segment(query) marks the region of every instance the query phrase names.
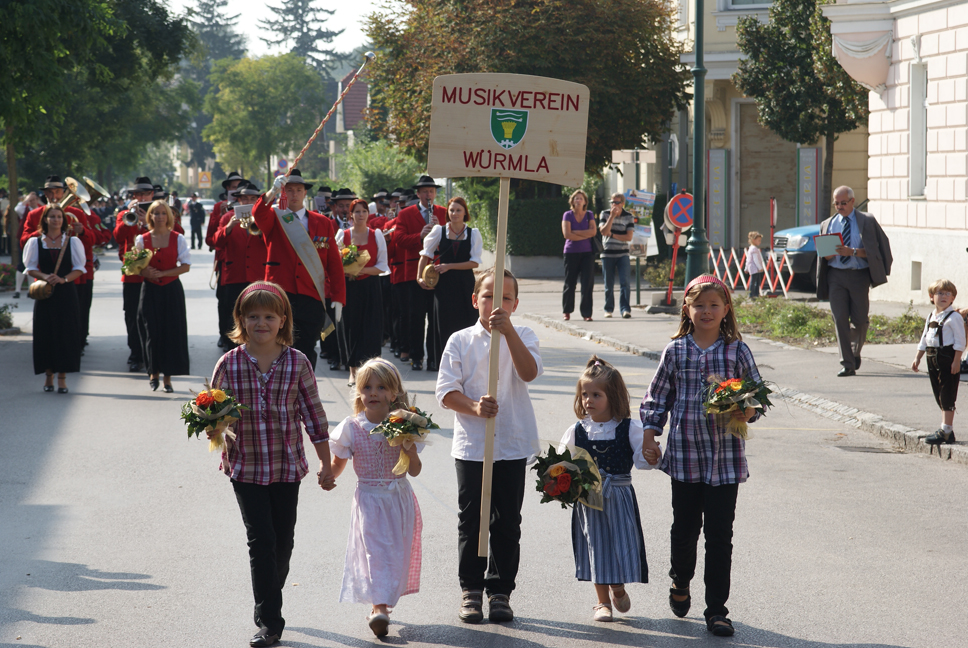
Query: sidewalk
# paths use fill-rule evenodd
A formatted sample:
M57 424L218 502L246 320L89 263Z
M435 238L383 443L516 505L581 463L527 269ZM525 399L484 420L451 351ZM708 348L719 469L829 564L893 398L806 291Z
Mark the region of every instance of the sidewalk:
M864 345L862 368L855 377L837 378L839 368L837 347L818 347L810 350L747 335L744 339L752 349L762 376L778 385L786 401L847 425L863 429L888 439L903 450L927 453L933 449L921 440L940 425L940 413L934 402L924 363L920 374L913 373L909 366L916 352L914 344ZM613 318L604 319L604 288L597 276L592 322L584 322L576 310L569 322L563 322L561 308L561 279L520 279L520 301L518 315L533 323L551 327L656 361L678 327L679 315L647 314L644 309L651 301L651 290L641 290L641 307L635 307L635 287L632 283L632 319L621 319L617 309ZM941 446L940 457L968 465L968 427L960 427L956 416L955 427L962 440L954 445ZM895 316L907 309L908 305L889 302L871 302L871 312ZM929 307L923 306L915 310L925 316ZM642 398L643 394L632 394L633 402Z

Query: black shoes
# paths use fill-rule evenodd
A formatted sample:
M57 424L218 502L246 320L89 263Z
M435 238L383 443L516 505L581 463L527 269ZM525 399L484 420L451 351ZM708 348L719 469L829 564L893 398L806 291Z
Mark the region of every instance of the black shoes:
M691 596L688 587L680 588L674 586L670 588L669 604L672 611L677 617L682 618L688 614L691 606ZM680 601L676 600L673 596L685 596L686 600Z
M65 394L69 392L68 388L66 387L60 387L56 390L58 394Z
M858 355L859 356L855 356L855 370L859 370L861 366L862 358Z
M428 362L426 369L426 370L431 372L435 372L439 371L439 366L435 363Z
M43 389L45 393L46 392L53 392L54 390L54 386L52 385L45 385Z
M248 644L254 648L260 648L274 645L280 641L281 634L274 634L267 628L261 628L253 637Z
M339 371L341 367L339 360L337 360L329 363L329 369L332 371Z
M924 439L924 442L929 445L954 444L956 441L954 431L946 433L943 429L939 429Z
M488 601L489 608L488 613L488 620L493 623L504 623L513 621L514 617L509 602L509 596L502 594L490 595Z
M173 393L174 391L172 385L168 384L164 385L164 392L167 393Z
M420 371L423 370L423 361L421 360L412 360L411 363L412 370L416 371Z
M856 375L856 370L852 369L843 368L837 375L839 377L848 377Z
M143 364L139 362L128 362L128 368L129 372L133 373L142 372L144 369Z
M149 382L150 387L153 391L157 391L158 388L160 383L158 379L150 379Z
M706 619L707 630L715 636L726 637L733 636L735 632L730 620L726 617L721 615L716 615Z

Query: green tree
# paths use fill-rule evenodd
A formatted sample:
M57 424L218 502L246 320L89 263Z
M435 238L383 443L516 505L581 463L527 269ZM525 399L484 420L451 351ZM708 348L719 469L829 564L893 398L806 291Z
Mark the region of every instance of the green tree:
M831 205L834 147L838 134L854 130L866 122L869 114L867 90L851 78L833 57L829 21L822 14L823 0L775 0L771 6L768 24L762 24L753 16L742 18L737 28L739 48L747 55L740 63L733 80L743 93L756 100L760 122L782 138L800 144L812 144L825 137L825 147L821 204Z
M231 156L248 161L247 168L255 169L264 161L267 184L271 184L272 172L270 157L300 150L322 118L324 87L322 77L300 56L292 53L255 59L245 58L237 61L223 60L215 63L212 73L212 88L205 100L205 109L212 117L212 122L204 131L205 138L213 144L216 152L224 151Z
M246 54L246 38L236 30L240 14L230 15L229 0L197 0L197 5L188 13L188 20L197 38L198 46L182 63L183 73L198 84L201 98L206 96L210 89L209 77L214 62L225 58L240 59ZM204 167L206 159L215 157L211 143L205 140L202 134L204 129L212 120L199 106L192 118L186 137L186 142L189 148L189 156L185 163L191 166Z
M391 191L397 187L409 187L417 180L423 169L422 165L405 152L386 140L376 140L351 147L342 157L339 166L340 177L361 196L369 197L383 187Z
M325 27L328 18L336 12L316 6L317 0L281 0L281 6L267 5L275 17L260 21L260 26L271 35L259 38L268 45L285 47L291 45L290 52L304 57L309 64L321 74L328 77L330 68L339 63L344 57L334 49L325 47L345 30L334 31Z
M557 78L585 84L591 90L585 169L595 173L610 162L612 149L631 148L659 138L676 112L686 105L689 73L679 59L684 46L672 37L672 17L668 3L658 0L468 0L443 3L432 0L408 0L399 10L387 8L368 17L367 35L381 54L369 70L372 127L392 138L421 161L426 159L433 77L444 74L481 72L526 74Z

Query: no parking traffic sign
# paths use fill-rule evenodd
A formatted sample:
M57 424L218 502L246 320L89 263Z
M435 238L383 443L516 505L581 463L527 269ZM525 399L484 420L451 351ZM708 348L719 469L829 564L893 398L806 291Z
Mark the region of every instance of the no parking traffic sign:
M694 205L693 196L687 193L680 193L673 197L666 207L665 214L665 222L670 229L688 230L693 223L693 209Z

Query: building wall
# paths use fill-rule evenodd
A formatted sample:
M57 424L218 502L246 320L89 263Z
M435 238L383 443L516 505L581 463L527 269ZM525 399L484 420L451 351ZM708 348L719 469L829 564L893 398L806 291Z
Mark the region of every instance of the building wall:
M916 15L898 18L895 22L892 61L885 90L881 94L870 92L869 182L870 210L877 217L890 238L895 262L888 284L874 290L872 298L927 303L927 287L934 279L946 277L968 290L968 259L965 255L968 244L968 198L966 191L968 159L968 5L961 4ZM920 36L919 58L927 64L927 178L923 196L911 196L911 67L917 60L918 51L912 37Z

